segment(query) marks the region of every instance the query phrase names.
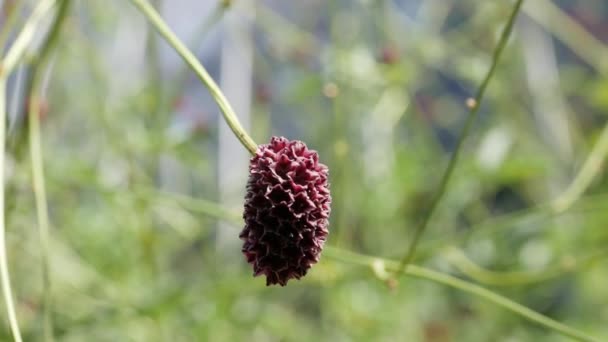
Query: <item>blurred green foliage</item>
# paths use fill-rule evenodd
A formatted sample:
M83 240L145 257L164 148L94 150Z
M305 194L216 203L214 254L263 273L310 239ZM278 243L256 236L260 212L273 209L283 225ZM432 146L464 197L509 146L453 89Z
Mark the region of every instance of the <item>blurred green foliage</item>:
M177 121L175 104L195 78L161 74L151 48L142 60L146 68L127 91L117 93L112 87L119 74L102 53L124 30L143 30L144 22L128 1L78 1L62 33L48 87L48 114L43 121L43 147L50 214L53 315L57 341L547 341L567 340L482 300L430 282L404 277L392 291L368 269L323 257L306 278L283 287L265 287L263 279L254 279L236 244L226 251L217 242L218 216L230 216L241 208L216 208L197 199L217 201L217 122L209 119L193 130L173 134L170 128ZM271 2L250 2L256 11L252 135L260 144L276 134L306 141L330 168L333 206L329 244L371 255L394 259L402 258L413 229L426 210L467 112L466 99L473 95L487 69L499 30L513 4L503 1L417 1L422 20L415 20L395 1L335 1L295 4L299 11L286 15L276 11ZM586 257L605 251L608 240L607 179L601 167L588 191L563 214L545 208L569 186L596 142L606 120L608 88L607 72L583 57L594 53L574 48L553 31L570 27L558 17L549 18L552 24L538 27L555 46L549 56L557 61L559 111L547 113L530 90L529 71L548 61L527 62L522 26L536 25L534 8L525 10L482 105L482 114L469 140L448 190L422 241L415 263L476 281L473 274L465 275L451 252L456 248L479 266L498 272L558 270L556 275L541 281L512 286L488 285L494 290L548 316L608 340L608 273L605 260L597 257L587 264ZM26 342L42 340L42 297L40 249L32 190L31 167L26 150L18 145L8 151L7 210L7 248L18 313ZM571 29L583 43L602 30L590 24L607 27L608 5L600 1L576 0L550 7L585 24L589 31ZM187 183L188 192L178 196L164 190L166 160L180 166L167 177ZM544 114L567 123L567 136L556 136L571 151L564 154L550 136L556 128L541 121ZM0 341L11 339L7 324L1 324ZM216 110L211 103L195 111L210 113ZM162 44L150 31L147 44ZM209 22L194 13L187 20ZM241 227L232 224L234 238Z

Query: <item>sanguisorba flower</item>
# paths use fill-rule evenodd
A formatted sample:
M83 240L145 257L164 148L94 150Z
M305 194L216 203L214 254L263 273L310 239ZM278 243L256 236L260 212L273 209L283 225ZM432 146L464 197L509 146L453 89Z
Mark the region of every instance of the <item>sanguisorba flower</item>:
M246 225L239 236L244 242L242 250L248 262L253 265L254 276L266 275L267 285L279 284L284 287L290 279L303 277L311 266L319 261L320 255L328 234L328 222L331 200L328 181L328 168L319 162L317 152L309 149L302 141L291 141L283 137L273 137L269 144L260 145L251 160L243 216Z

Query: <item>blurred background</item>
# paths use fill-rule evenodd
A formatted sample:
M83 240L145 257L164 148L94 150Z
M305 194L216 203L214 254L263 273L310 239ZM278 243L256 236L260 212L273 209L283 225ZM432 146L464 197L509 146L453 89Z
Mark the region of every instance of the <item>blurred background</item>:
M566 339L478 298L423 280L404 277L392 291L368 269L325 257L300 281L291 281L287 287L266 287L264 278L254 278L240 251L241 211L249 156L227 128L206 89L127 0L81 1L74 0L44 85L44 110L40 113L51 228L51 273L55 338L61 341L562 341ZM333 206L328 244L365 254L399 260L404 254L416 225L427 210L468 113L467 105L489 68L494 47L513 6L513 1L433 0L282 1L278 0L155 0L154 6L218 81L257 143L267 143L273 134L305 141L330 168ZM584 193L567 191L587 158L601 140L608 113L608 2L600 0L526 0L448 189L423 238L415 262L478 283L557 320L608 340L608 249L608 179L601 163L607 148L597 149L589 172L590 186ZM27 341L42 340L42 264L23 111L29 67L24 63L10 79L7 166L7 250L21 328ZM0 26L5 32L12 12L18 29L36 2L29 0L0 0ZM1 308L0 341L12 339ZM5 33L10 44L15 33Z

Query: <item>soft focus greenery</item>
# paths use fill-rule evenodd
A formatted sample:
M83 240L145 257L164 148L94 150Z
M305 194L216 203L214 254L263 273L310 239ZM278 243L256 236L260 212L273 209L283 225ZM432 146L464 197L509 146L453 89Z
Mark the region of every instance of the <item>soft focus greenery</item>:
M41 117L42 143L49 212L52 313L56 341L567 341L563 337L474 296L425 280L400 276L397 284L371 269L325 256L301 281L290 281L287 287L266 287L264 279L254 277L241 254L238 240L240 208L217 207L217 126L221 120L212 101L196 103L189 118L192 129L180 129L179 100L192 91L207 99L205 90L177 58L169 73L158 66L157 47L165 45L151 29L140 43L145 47L140 74L118 93L113 87L122 78L121 67L105 57L118 35L143 31L147 24L129 1L74 1L58 41L45 96L48 113ZM498 36L512 8L512 1L404 1L420 7L417 21L407 16L394 1L253 1L256 13L251 134L261 144L274 134L305 141L330 168L333 201L329 245L397 261L404 256L414 228L428 208L468 112L467 99L474 95L487 70ZM448 189L422 238L414 263L478 283L534 310L604 340L608 340L608 181L601 163L592 168L589 187L565 206L559 202L600 139L608 110L608 69L601 40L592 37L601 31L583 20L607 27L608 5L598 0L556 1L528 0L482 103L479 119L466 142ZM8 132L6 203L7 251L17 312L25 342L43 340L43 264L34 197L26 126ZM530 25L553 39L548 60L531 61L524 57ZM539 68L549 68L555 58L559 85L531 91L529 74ZM188 45L195 49L208 39L209 27L221 26L221 3L209 19L194 13L182 20L200 22L200 36ZM228 248L218 242L218 229L230 229L235 241ZM12 340L3 304L0 341ZM24 3L26 15L35 1L1 1L2 5ZM298 7L287 15L269 4ZM19 32L27 15L16 18L14 29ZM188 191L177 193L170 187L177 183ZM600 162L606 153L600 149L594 156ZM217 225L221 216L229 225Z

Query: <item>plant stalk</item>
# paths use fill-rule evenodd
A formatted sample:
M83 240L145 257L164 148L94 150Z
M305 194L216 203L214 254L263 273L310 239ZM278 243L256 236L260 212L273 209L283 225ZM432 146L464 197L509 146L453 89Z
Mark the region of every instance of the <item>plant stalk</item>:
M5 167L6 119L6 93L7 81L10 74L18 64L32 40L40 22L45 15L55 4L55 0L42 0L34 9L31 15L27 20L22 30L17 37L5 56L0 62L0 281L6 306L10 329L13 336L14 341L21 342L22 340L13 299L13 293L11 288L6 249L5 204L5 178L4 171Z
M40 128L41 99L43 95L37 93L42 91L41 86L43 82L45 67L48 63L49 57L57 42L62 25L65 21L71 0L62 0L59 4L54 20L38 53L33 60L32 75L32 80L29 91L29 107L28 116L30 156L31 160L33 185L39 231L39 236L41 248L42 268L43 300L43 332L45 341L52 342L54 339L52 313L52 292L50 250L49 245L50 228L46 190Z
M229 102L219 87L196 57L181 41L171 30L151 4L145 0L130 0L141 12L162 37L169 43L180 56L192 69L207 88L219 107L226 122L242 145L253 155L256 153L257 145L242 126L237 116Z
M497 46L494 52L491 65L471 104L470 109L465 124L458 141L455 149L440 183L438 190L433 198L429 208L417 227L415 231L406 253L395 273L395 276L402 272L411 261L415 255L417 246L433 215L439 203L446 192L448 184L450 180L462 150L465 141L478 115L480 105L485 93L487 87L490 81L493 77L501 55L509 39L515 21L523 3L523 0L517 0L513 8L512 12L502 33Z
M482 287L449 275L418 266L410 264L403 271L398 273L407 275L431 281L454 288L491 302L520 316L523 318L536 323L546 328L579 341L588 342L601 342L596 338L588 335L583 332L554 320L513 301L494 292ZM363 255L356 253L327 246L324 253L331 258L344 262L369 267L373 270L376 270L380 264L388 270L395 271L399 270L400 265L396 262L379 258Z

